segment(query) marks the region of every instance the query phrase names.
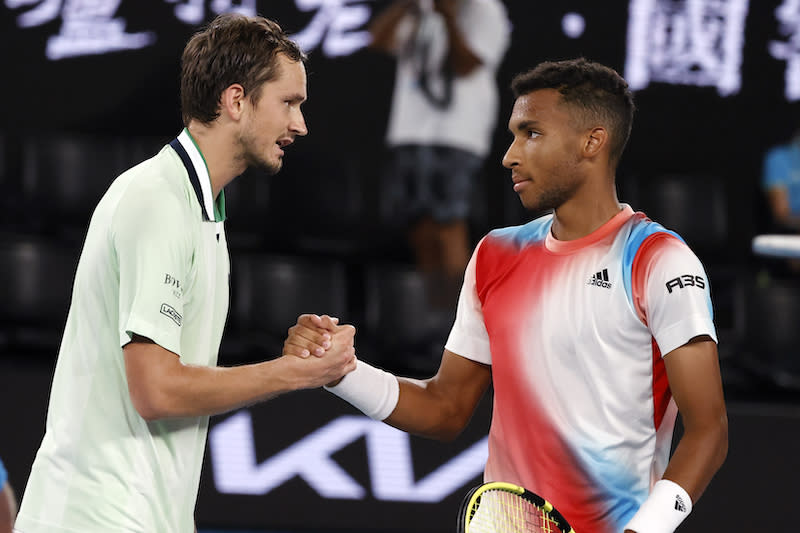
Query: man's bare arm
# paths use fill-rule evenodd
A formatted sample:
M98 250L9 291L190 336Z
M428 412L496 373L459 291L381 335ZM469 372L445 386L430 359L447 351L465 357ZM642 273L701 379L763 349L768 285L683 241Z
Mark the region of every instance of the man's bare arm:
M123 348L129 390L134 406L142 417L148 420L175 417L210 415L217 414L269 399L288 391L319 387L355 369L354 347L352 343L355 330L352 326L341 326L331 339L331 346L322 357L306 357L287 355L265 362L234 367L208 367L183 364L177 355L145 338L137 336Z
M372 39L369 46L374 49L387 53L394 53L396 49L396 39L395 32L398 25L406 14L417 8L417 2L414 0L396 0L395 2L383 10L369 25L369 30Z
M462 431L471 418L481 398L491 382L491 367L464 358L445 349L439 370L435 376L426 380L418 380L406 378L397 378L400 386L400 392L397 406L385 422L402 430L421 436L443 440L452 440Z
M458 76L467 76L483 63L481 59L470 46L457 22L457 0L436 0L435 4L436 10L442 14L448 34L448 61L454 73Z
M665 355L664 359L671 391L682 417L684 433L668 465L663 477L673 481L685 489L694 503L698 500L726 458L728 447L728 425L716 345L710 338L704 336L696 339Z

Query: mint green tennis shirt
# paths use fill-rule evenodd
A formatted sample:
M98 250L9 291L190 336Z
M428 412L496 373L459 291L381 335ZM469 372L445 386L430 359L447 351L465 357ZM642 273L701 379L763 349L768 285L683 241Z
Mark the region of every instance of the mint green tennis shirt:
M215 366L229 303L229 258L223 225L225 214L223 193L214 201L205 161L186 129L155 156L125 172L114 181L93 213L77 270L69 313L54 375L43 441L34 461L15 527L23 533L193 533L195 506L208 427L208 417L170 419L147 422L136 412L129 394L122 349L134 333L148 338L179 356L184 364Z

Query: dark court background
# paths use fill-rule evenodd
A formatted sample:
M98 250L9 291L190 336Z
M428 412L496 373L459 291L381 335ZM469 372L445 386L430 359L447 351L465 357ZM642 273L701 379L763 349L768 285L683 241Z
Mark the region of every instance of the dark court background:
M422 375L435 371L437 342L419 332L436 333L413 299L420 289L398 227L381 216L383 144L394 74L392 59L366 49L365 22L390 3L384 0L0 0L0 230L3 258L0 325L0 454L20 495L43 430L49 386L78 253L91 210L116 173L154 153L181 130L178 84L180 54L189 35L220 11L237 10L276 18L308 51L309 101L303 106L310 133L286 151L284 170L272 179L251 171L229 186L227 230L232 254L232 308L220 361L231 365L277 354L282 336L299 312L334 312L359 327L359 356L397 371ZM788 522L797 490L790 477L800 467L795 444L800 436L796 318L800 308L800 292L794 280L776 277L773 263L750 252L753 236L774 231L759 182L764 151L793 135L800 117L800 8L779 0L636 0L609 2L508 0L511 46L497 75L502 101L490 156L474 194L470 223L474 243L490 228L528 221L500 161L510 138L505 126L513 101L508 87L512 76L543 61L583 56L616 68L633 86L638 108L631 139L617 175L620 198L683 235L704 262L711 280L730 418L730 457L681 531L763 531ZM197 512L200 529L302 532L452 532L460 497L479 480L492 404L487 396L464 435L448 445L410 437L370 422L344 403L320 391L294 393L265 404L213 419ZM741 512L755 494L761 503L759 512ZM396 338L387 340L386 324L393 324Z

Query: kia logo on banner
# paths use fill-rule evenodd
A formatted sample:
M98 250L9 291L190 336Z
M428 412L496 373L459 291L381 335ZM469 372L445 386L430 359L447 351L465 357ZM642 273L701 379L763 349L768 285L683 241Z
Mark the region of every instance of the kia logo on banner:
M453 457L448 458L434 470L419 480L414 479L414 466L409 435L380 422L358 415L344 415L334 419L262 462L257 461L252 417L249 411L243 410L214 426L209 433L210 456L215 486L218 491L225 494L260 495L266 494L297 476L324 499L362 500L369 495L379 501L437 503L454 493L463 492L463 487L483 472L488 452L488 438L484 437ZM366 488L335 461L331 456L361 438L365 439L367 453L364 459L369 470L371 486Z

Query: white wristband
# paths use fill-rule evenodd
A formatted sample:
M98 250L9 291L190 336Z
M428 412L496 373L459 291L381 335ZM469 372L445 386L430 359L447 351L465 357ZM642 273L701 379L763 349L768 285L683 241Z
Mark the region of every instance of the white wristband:
M358 360L356 370L348 374L335 387L324 387L329 391L350 403L371 418L381 421L388 417L396 407L399 397L399 383L394 375Z
M673 533L691 511L693 506L690 496L681 486L667 479L660 479L653 487L651 493L624 529L634 531L638 533Z

